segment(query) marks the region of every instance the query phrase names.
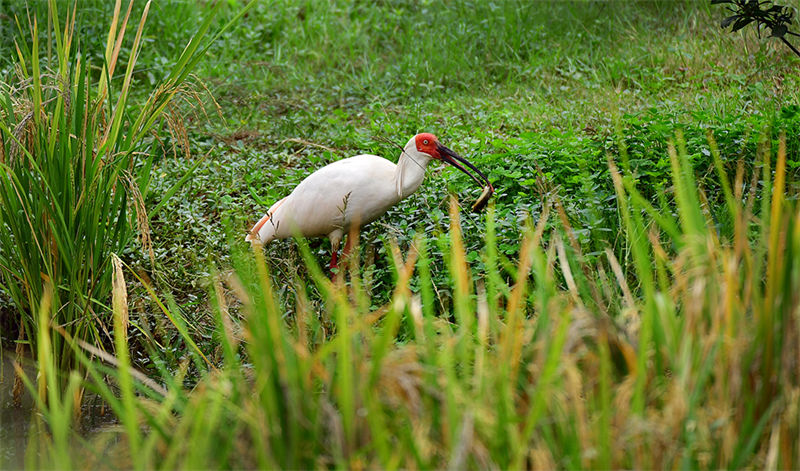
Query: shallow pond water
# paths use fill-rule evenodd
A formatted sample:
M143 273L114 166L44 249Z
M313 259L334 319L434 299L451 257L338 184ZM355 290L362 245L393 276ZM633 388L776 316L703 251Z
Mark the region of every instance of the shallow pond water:
M15 469L22 468L24 464L24 453L28 435L32 421L33 405L32 397L25 390L21 396L21 404L16 406L13 402L14 370L12 362L15 357L14 352L6 351L0 353L2 360L0 367L0 469ZM26 366L23 361L23 368L29 377L35 377L35 372L30 364Z
M28 390L23 387L19 405L14 404L14 396L13 392L15 372L13 365L15 355L13 351L4 351L0 353L2 361L0 365L0 470L24 469L26 448L36 430L35 423L38 414L35 409L33 399ZM98 433L106 426L116 423L115 419L108 409L95 396L85 397L81 410L81 417L76 431L83 436L89 437ZM21 362L24 371L31 380L35 380L36 371L31 359L26 358Z

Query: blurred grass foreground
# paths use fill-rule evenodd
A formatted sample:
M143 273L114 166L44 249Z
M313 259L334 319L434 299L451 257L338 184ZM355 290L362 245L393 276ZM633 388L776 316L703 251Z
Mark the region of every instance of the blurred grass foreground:
M18 353L14 375L34 403L24 455L26 468L150 469L247 468L315 469L742 468L800 468L800 216L792 178L798 136L763 133L754 154L724 155L711 126L700 137L709 151L701 164L688 152L686 135L676 125L657 149L662 174L649 176L661 186L647 186L620 126L609 138L614 148L591 154L611 194L603 199L607 239L585 242L597 229L582 226L562 192L542 192L537 213L524 215L516 242L503 224L523 197L500 194L485 214L468 223L482 226L481 237L470 245L456 199L448 198L448 229L441 234L418 231L403 242L387 236L380 256L366 264L358 246L334 279L329 278L306 241L297 241L299 265L290 275L275 269L274 253L230 243L228 265L211 267L203 285L207 295L201 307L213 325L210 335L193 324L179 291L170 292L168 273L154 282L131 253L138 247L156 273L149 222L177 217L161 211L203 161L199 159L164 189L165 197L152 207L146 206L167 135L183 151L203 140L187 133L177 102L201 101L191 73L238 20L264 6L230 3L237 12L220 20L225 2L213 5L159 77L135 76L151 2L132 8L117 1L100 58L81 50L97 40L76 36L77 3L64 15L64 6L51 0L43 8L47 17L19 16L12 80L0 83L0 265L2 288L13 304L12 334ZM89 397L108 410L113 423L84 430L80 416ZM161 334L129 313L144 296L154 308ZM504 33L512 50L527 49L511 22ZM497 72L490 67L469 78L478 82ZM521 20L504 2L504 18ZM29 371L21 366L27 348Z

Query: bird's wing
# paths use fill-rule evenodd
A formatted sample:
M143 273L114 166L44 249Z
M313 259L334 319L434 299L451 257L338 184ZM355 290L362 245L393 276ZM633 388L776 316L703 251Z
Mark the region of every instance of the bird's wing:
M395 164L378 156L360 155L332 163L311 174L299 184L287 199L286 205L279 209L275 217L281 217L287 220L287 224L278 229L278 237L287 237L292 235L294 226L303 236L310 237L326 235L337 229L346 230L352 220L360 220L361 225L376 218L397 201L394 179Z

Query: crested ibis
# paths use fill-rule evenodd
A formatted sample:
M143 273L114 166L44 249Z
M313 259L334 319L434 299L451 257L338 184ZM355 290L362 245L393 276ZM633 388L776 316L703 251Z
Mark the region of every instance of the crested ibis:
M468 161L440 143L434 134L420 133L411 138L403 149L397 164L376 155L359 155L331 163L309 175L287 196L273 204L246 236L246 240L254 244L264 244L276 239L282 239L297 235L305 237L329 237L332 251L330 269L338 267L338 250L341 240L354 224L360 227L378 218L394 205L417 190L422 183L428 163L432 160L438 160L454 166L468 175L485 189L472 210L480 210L486 203L494 190L487 177ZM478 175L472 174L462 163Z

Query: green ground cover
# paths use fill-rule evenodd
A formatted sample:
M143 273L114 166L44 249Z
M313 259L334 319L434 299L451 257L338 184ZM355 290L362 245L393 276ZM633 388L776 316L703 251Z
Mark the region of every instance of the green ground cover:
M722 11L700 2L437 2L396 2L370 3L297 2L286 5L260 1L241 23L213 46L195 73L220 103L219 115L205 96L206 112L188 111L186 136L161 136L162 152L147 202L150 208L163 200L166 191L202 158L189 184L166 203L165 212L153 221L156 268L181 293L203 293L195 287L208 273L209 263L226 265L227 249L271 204L287 194L307 174L326 163L358 153L374 153L396 160L394 145L421 131L430 131L484 168L497 188L496 206L503 253L517 253L523 220L538 213L549 192L559 194L590 253L614 246L619 224L606 162L607 155L618 156L619 135L624 137L632 168L646 198L661 196L670 204L666 141L682 128L699 174L706 175L711 166L706 131L713 130L731 174L739 158L751 165L758 141L765 132L774 139L780 130L798 134L796 61L780 43L758 40L752 31L729 36L717 27ZM453 191L469 202L480 192L456 172L434 168L422 189L366 231L366 240L376 243L388 233L407 244L418 229L430 234L447 232L446 195ZM136 79L152 86L188 37L204 10L190 1L155 2ZM102 51L102 23L91 20L112 11L110 2L82 3L78 20L89 51ZM482 218L470 217L464 220L468 248L475 251L483 241ZM279 242L267 251L275 261L293 245ZM800 164L794 160L796 142L789 140L790 172ZM23 12L22 2L10 2L9 14ZM232 2L225 13L230 15L242 5ZM388 273L379 268L379 277L388 283ZM29 2L41 10L46 2ZM322 258L328 247L318 247Z
M797 377L772 363L791 369L797 341L796 298L770 298L797 281L797 228L790 222L800 173L800 116L798 60L788 49L747 29L733 35L717 28L724 12L703 2L389 1L373 2L260 2L206 51L189 79L196 91L166 110L177 126L159 128L144 144L153 159L143 206L153 211L148 225L154 257L136 240L119 254L127 266L132 363L167 386L168 394L138 384L139 406L127 375L86 365L87 372L116 374L123 399L93 376L88 387L108 399L126 429L121 466L175 465L431 467L464 464L480 467L653 467L662 458L647 458L646 448L682 467L766 466L778 447L782 467L800 462L787 437L796 436ZM433 164L421 188L363 231L360 258L345 299L313 269L328 258L328 242L310 241L309 257L295 241L278 241L265 248L267 276L247 254L243 235L265 211L314 169L352 154L373 153L397 160L396 146L421 131L431 132L484 170L496 188L491 221L467 210L480 191L462 174ZM150 90L165 76L211 7L202 3L164 0L153 2L131 88L129 117L141 109ZM113 2L85 1L77 8L77 36L88 61L101 65ZM26 18L26 6L46 19L47 2L0 2L0 80L14 84L14 16ZM781 132L787 136L781 200L770 194ZM3 300L3 345L17 337L12 306ZM401 268L393 251L416 257L422 235L426 240L415 272ZM452 235L451 193L462 203L460 239ZM242 2L227 1L214 21L219 27L243 8ZM786 265L753 263L769 253L785 253ZM203 445L202 429L235 430ZM727 256L740 262L743 274L732 281ZM136 431L139 419L158 431L152 439ZM121 320L100 312L109 331L118 332ZM122 67L134 38L122 42ZM611 160L625 175L616 185ZM138 2L131 17L138 18L145 2ZM62 18L71 6L58 1ZM691 288L709 286L706 297Z
M535 220L550 192L560 196L587 252L602 252L608 245L618 251L619 220L606 161L608 155L618 158L619 136L623 136L632 167L644 196L670 205L667 141L681 128L699 175L708 175L711 167L706 131L713 130L731 175L739 159L752 166L758 141L766 131L775 140L780 129L798 135L796 59L781 44L758 41L754 34L728 35L717 28L719 12L697 2L600 2L454 2L444 5L421 2L356 3L337 6L312 2L280 8L264 2L215 47L199 73L221 105L223 121L212 113L193 122L194 156L209 154L182 195L168 202L170 219L154 221L156 254L169 279L195 284L206 275L209 262L225 265L228 243L239 238L271 203L286 195L305 175L328 162L359 153L373 153L396 159L396 148L381 139L401 142L419 131L431 131L484 169L498 190L495 202L502 251L510 256L517 254L524 220L531 215ZM422 189L366 231L363 237L385 255L381 241L388 234L406 245L418 230L434 235L447 233L447 194L455 191L463 202L471 202L480 191L455 171L433 167ZM473 263L484 238L483 219L471 216L464 219L466 243ZM187 170L192 160L165 158L162 163L164 189ZM294 244L280 241L266 251L270 260L280 262ZM790 168L796 176L796 144L789 139ZM389 284L389 275L379 256L377 279ZM713 176L703 183L711 186L711 197L721 202ZM316 251L323 259L328 249L324 242ZM153 202L162 197L155 189Z

